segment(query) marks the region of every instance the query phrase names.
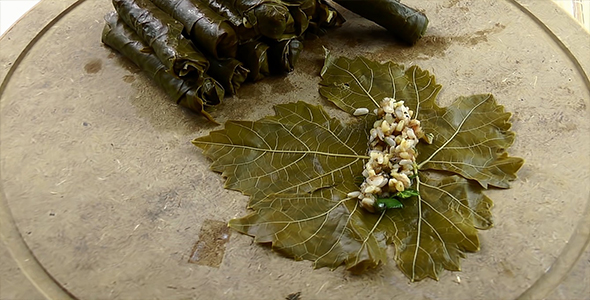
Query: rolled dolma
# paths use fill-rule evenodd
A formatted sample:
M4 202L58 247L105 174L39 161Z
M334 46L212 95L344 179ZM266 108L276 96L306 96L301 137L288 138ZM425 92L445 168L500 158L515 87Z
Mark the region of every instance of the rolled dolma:
M315 13L312 19L312 21L316 23L318 27L330 27L339 26L343 24L345 20L341 14L332 6L323 0L316 0L316 6Z
M288 6L301 6L310 1L312 0L281 0L283 3L284 4Z
M220 84L211 78L207 76L194 77L182 79L172 74L154 53L150 47L145 43L141 39L137 34L120 19L116 13L112 12L105 16L106 23L102 35L103 42L129 59L138 66L162 88L176 103L189 108L203 115L213 122L214 120L204 109L204 104L219 104L224 95L224 91Z
M234 58L236 54L238 43L238 38L236 33L227 19L218 14L208 6L208 4L199 0L152 0L152 2L162 10L183 24L188 36L199 49L207 52L215 58Z
M230 95L236 94L237 91L243 82L247 79L249 71L248 69L244 67L243 63L235 59L230 58L224 59L217 59L210 57L210 67L208 73L215 79L224 87L226 92Z
M236 8L231 5L228 1L222 0L199 0L209 4L210 8L220 15L228 20L231 24L238 36L240 44L254 40L260 37L260 33L256 32L251 26L244 24L244 19L237 10Z
M244 26L253 28L262 35L272 39L279 39L285 32L288 26L291 26L294 21L287 7L279 0L229 0L223 1L219 0L223 4L234 8L244 19Z
M290 13L293 18L294 22L292 27L293 27L292 31L290 30L286 30L285 33L292 33L296 36L301 36L305 31L308 28L310 19L311 16L307 17L309 16L299 7L294 7L288 7Z
M182 36L183 25L161 10L148 0L113 0L113 5L124 22L133 29L146 44L151 47L156 55L165 66L179 76L184 76L191 72L197 72L200 76L207 71L209 63L205 56L194 48L191 42Z
M425 34L428 24L428 19L423 13L405 5L396 0L334 0L334 1L355 13L376 23L390 31L395 37L409 44L413 44Z
M303 44L297 38L291 39L269 44L270 48L268 50L268 61L271 73L279 74L280 73L289 72L293 71L296 62L303 48Z
M317 0L281 0L283 4L289 8L289 9L293 8L297 8L299 9L307 16L308 20L312 18L315 12ZM290 11L295 20L296 19L295 14L294 16L293 11Z
M268 51L269 47L266 43L259 41L252 41L239 46L238 51L237 59L244 63L244 65L251 71L248 75L248 79L252 81L258 81L262 79L270 74L269 67L267 51Z
M306 37L316 37L325 33L327 28L340 26L346 21L342 15L333 7L323 0L314 0L315 5L312 17L305 33Z

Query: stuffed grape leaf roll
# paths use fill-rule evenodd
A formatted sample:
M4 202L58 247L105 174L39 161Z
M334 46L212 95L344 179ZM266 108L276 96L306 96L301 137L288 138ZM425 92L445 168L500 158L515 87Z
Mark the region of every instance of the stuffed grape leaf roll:
M231 5L228 1L224 0L199 0L208 3L209 7L213 9L217 13L227 19L231 24L238 36L239 42L240 44L254 40L260 37L260 33L253 29L248 22L248 24L244 24L244 19L237 10L236 8Z
M231 95L235 94L242 84L247 78L249 71L248 69L244 67L243 63L235 59L230 58L224 59L220 59L210 58L210 63L209 74L221 84L224 88L227 94Z
M300 54L303 49L303 44L298 39L294 38L273 43L269 43L270 47L268 50L268 62L270 69L271 73L277 74L294 71L293 70L296 62Z
M250 71L248 75L248 79L254 82L258 81L270 75L268 57L268 51L269 47L266 43L259 41L252 41L239 46L238 51L237 59L243 62L244 64Z
M243 19L243 26L247 28L253 28L257 33L272 39L277 39L281 38L287 29L293 26L294 20L287 7L282 1L278 0L202 0L209 2L211 6L231 11Z
M183 25L161 10L148 0L113 0L113 5L121 19L136 32L139 37L150 47L151 47L156 55L165 66L179 76L184 76L192 72L197 72L200 76L208 70L209 63L205 56L194 48L191 42L182 35Z
M183 24L187 34L193 42L199 49L207 52L215 58L234 58L236 54L238 43L238 37L231 24L228 20L217 13L205 2L198 0L152 0L152 2L162 10Z
M189 108L203 115L210 120L214 121L210 114L204 110L205 104L212 105L220 103L224 95L224 91L220 84L206 75L197 77L180 78L171 73L167 68L153 52L153 50L145 43L141 39L129 26L118 17L117 13L112 12L105 16L106 23L102 35L102 42L117 51L137 65L165 91L176 103Z
M380 25L392 33L398 39L412 45L425 34L428 24L428 19L425 14L401 3L397 0L333 0L337 3L349 10Z

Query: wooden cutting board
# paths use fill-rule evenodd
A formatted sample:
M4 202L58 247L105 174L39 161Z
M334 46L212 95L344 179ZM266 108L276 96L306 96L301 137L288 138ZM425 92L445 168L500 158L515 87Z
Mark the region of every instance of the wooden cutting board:
M352 276L341 268L313 270L310 262L289 260L224 227L229 219L246 214L246 196L223 189L223 177L208 170L209 161L189 141L219 128L190 112L176 106L133 65L100 43L103 16L113 9L108 1L89 0L42 1L0 39L0 150L2 246L0 267L3 299L52 297L128 299L282 299L299 291L302 299L511 299L521 295L537 299L547 296L567 275L586 245L590 232L590 109L590 36L550 0L454 0L406 1L409 5L424 10L431 20L427 35L411 49L397 43L381 28L340 8L349 22L319 39L305 42L305 51L293 73L249 84L211 113L220 121L235 119L254 120L272 113L272 105L300 100L325 105L332 116L345 116L319 97L317 90L324 46L337 55L363 55L375 60L391 60L408 66L415 64L435 74L443 89L438 100L446 105L458 96L491 92L513 114L513 129L518 135L510 154L527 159L511 190L492 190L487 193L495 201L493 229L481 232L481 252L466 255L461 272L445 272L439 281L428 280L411 284L392 262L362 276ZM562 286L551 295L551 299L583 298L588 294L588 254Z

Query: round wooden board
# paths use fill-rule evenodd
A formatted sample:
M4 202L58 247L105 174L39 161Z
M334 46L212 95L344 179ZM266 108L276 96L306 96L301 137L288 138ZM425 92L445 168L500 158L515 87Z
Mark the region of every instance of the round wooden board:
M410 67L414 63L434 74L443 88L438 100L444 105L461 95L491 93L513 114L513 128L518 138L509 153L527 160L511 190L492 190L487 193L494 201L495 228L481 232L481 252L469 254L462 262L462 272L444 272L439 281L409 282L392 261L366 274L355 277L341 268L313 270L309 261L294 262L252 242L250 237L224 230L228 220L246 214L246 196L223 189L223 177L209 170L209 162L189 141L218 128L202 118L175 105L138 69L100 42L104 14L112 10L110 1L87 0L43 1L0 39L0 145L2 248L1 272L16 277L2 276L2 298L39 297L94 299L281 299L301 291L301 299L510 299L520 297L544 298L563 280L582 253L590 234L590 125L589 106L590 36L549 0L472 1L462 0L406 1L410 5L424 10L431 20L427 36L411 49L397 43L377 26L341 9L348 22L320 39L305 42L305 51L293 73L243 86L238 95L211 112L221 122L231 119L255 120L272 113L272 105L300 100L324 105L332 116L346 117L320 97L317 91L324 46L337 55L363 55L378 61L392 60ZM550 295L553 300L587 297L587 254L565 289ZM216 240L215 254L200 264L190 263L195 245Z

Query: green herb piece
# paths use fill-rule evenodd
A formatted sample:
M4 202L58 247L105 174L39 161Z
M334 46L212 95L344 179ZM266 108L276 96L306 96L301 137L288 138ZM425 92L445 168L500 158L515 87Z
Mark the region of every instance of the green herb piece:
M403 204L402 203L398 198L392 197L390 198L378 198L376 202L375 203L376 206L379 210L380 211L384 209L392 209L403 208Z
M385 209L394 209L403 208L403 203L399 200L407 199L416 196L420 196L419 191L409 188L397 193L390 197L384 198L378 198L375 204L377 211L382 211ZM418 175L417 174L411 177L414 178Z
M401 199L406 199L410 198L414 196L419 196L419 192L416 190L410 188L408 189L403 190L405 191L397 192L393 197Z

